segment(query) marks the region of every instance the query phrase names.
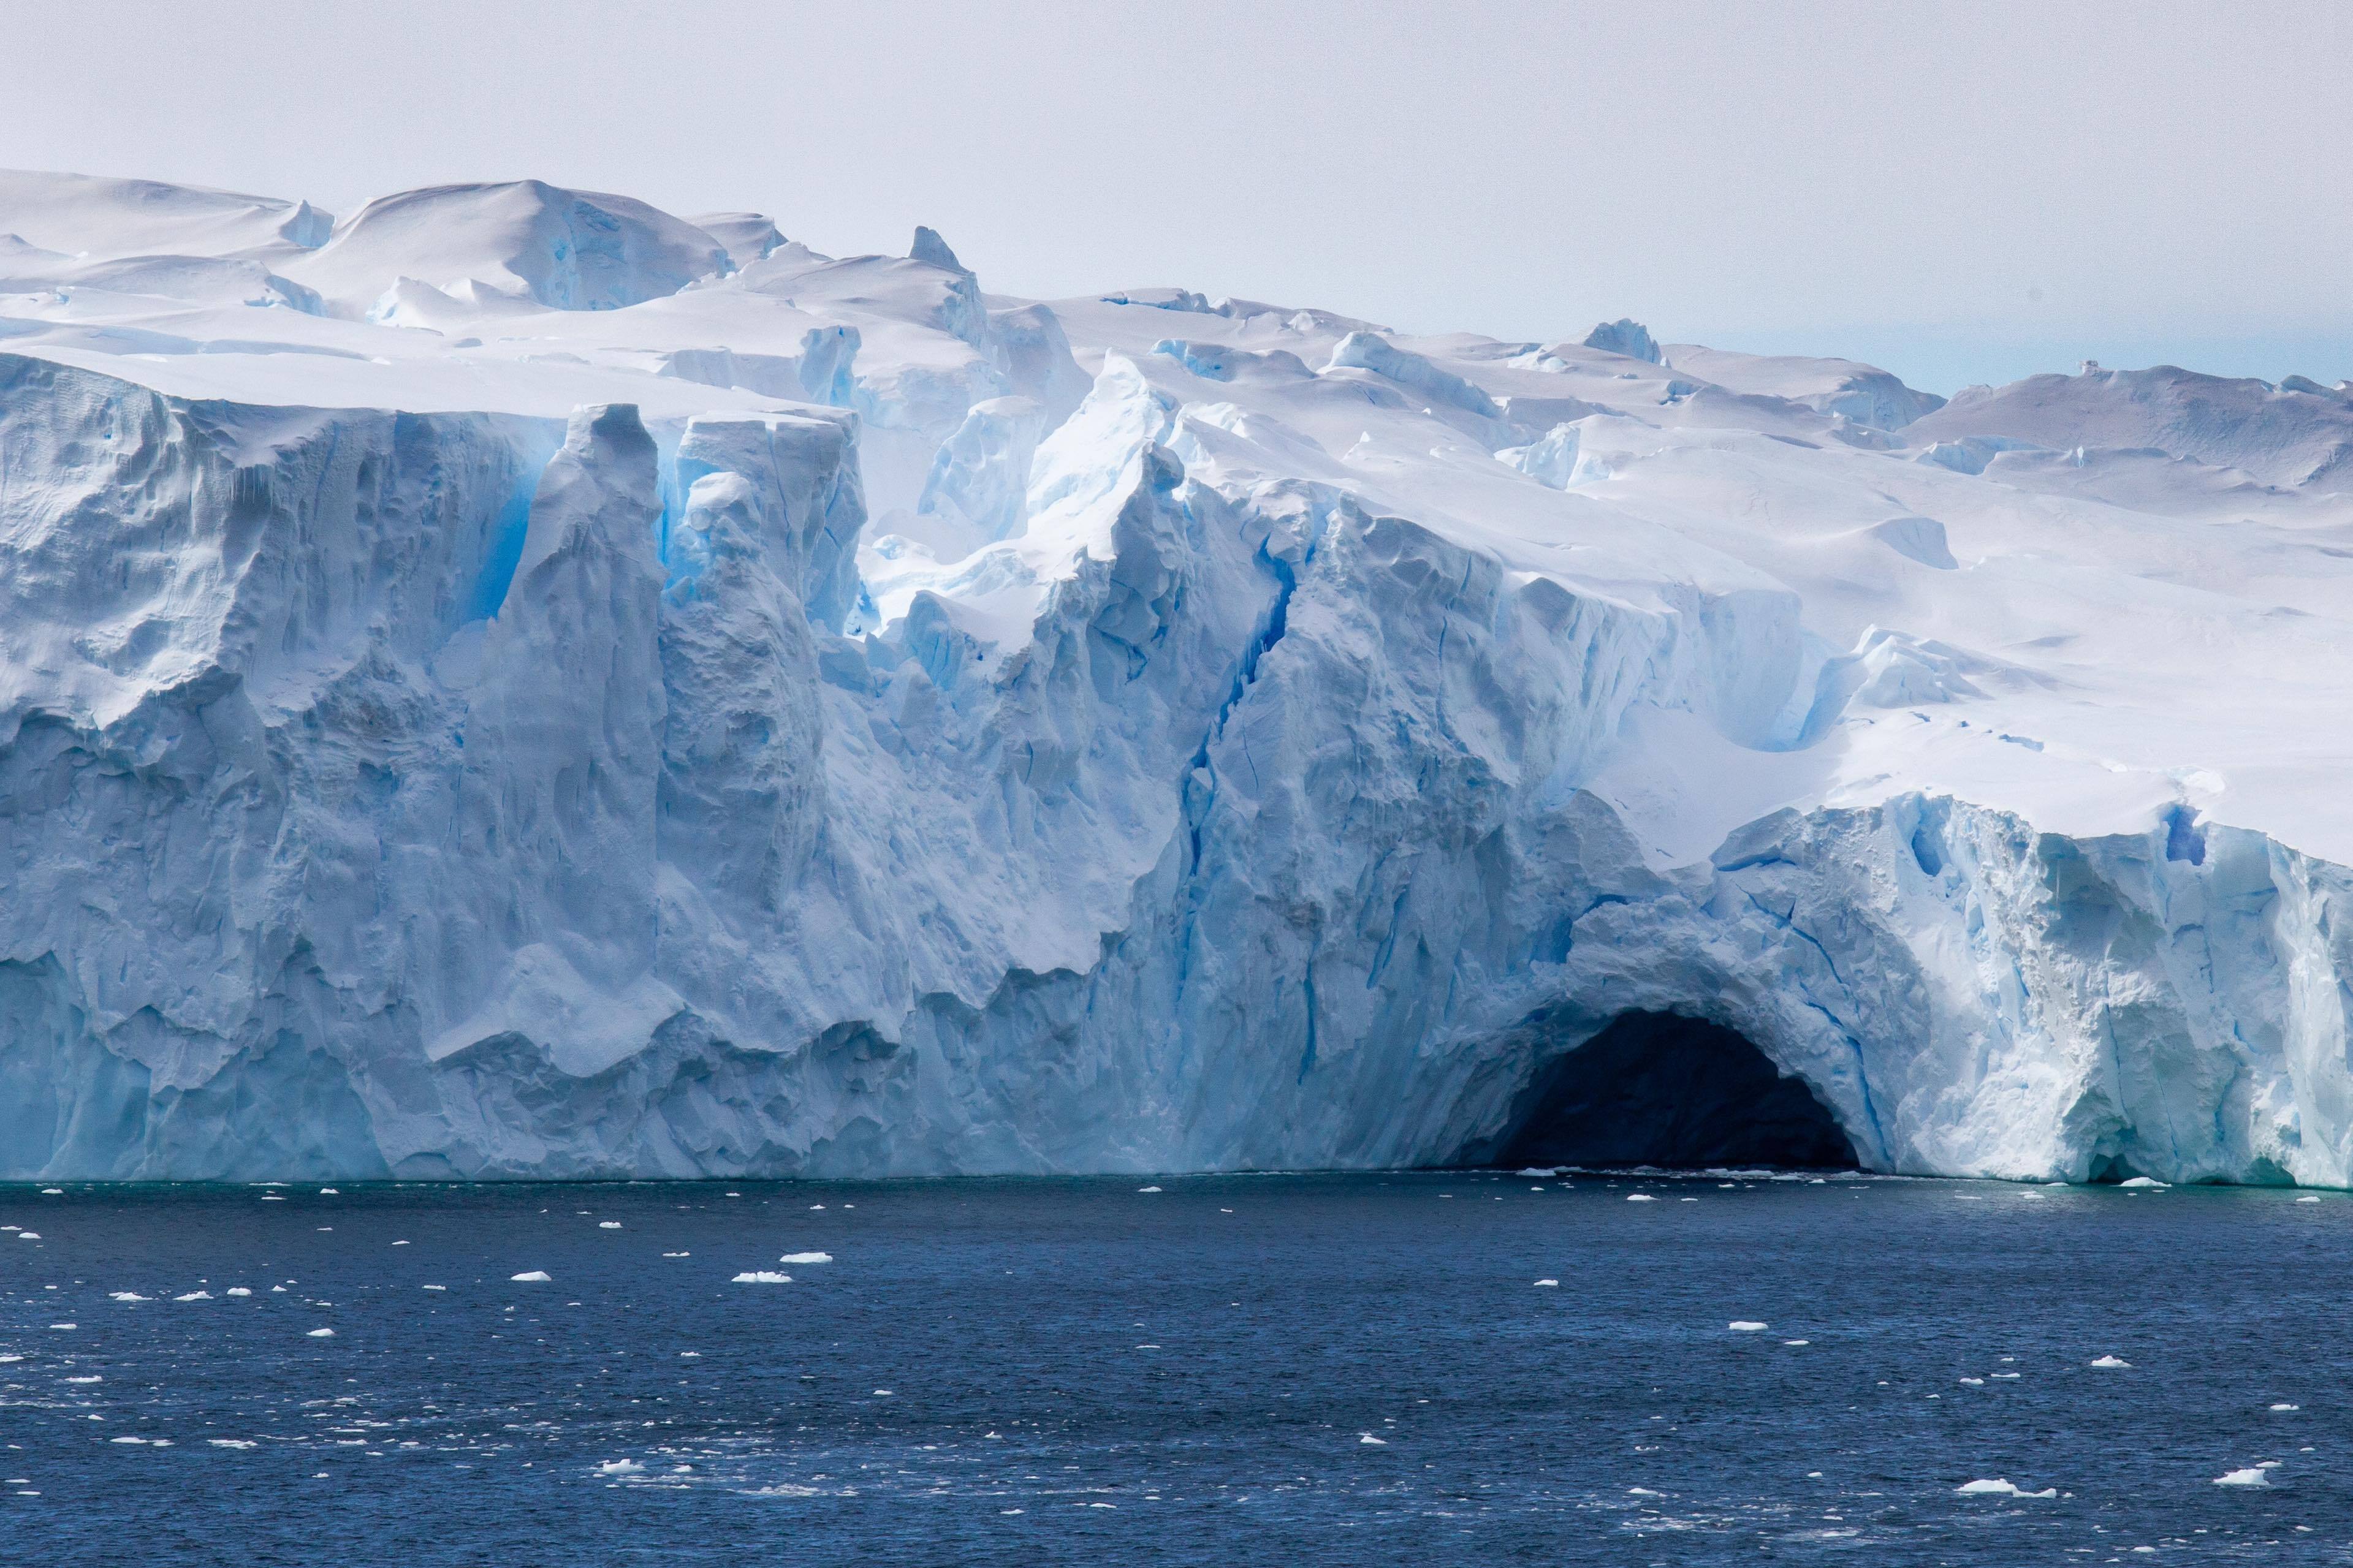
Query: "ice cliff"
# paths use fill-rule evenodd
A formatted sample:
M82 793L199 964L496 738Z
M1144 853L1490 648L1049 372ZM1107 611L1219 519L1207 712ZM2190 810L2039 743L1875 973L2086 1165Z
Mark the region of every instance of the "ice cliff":
M1632 321L1555 344L1407 335L1324 312L1153 289L1045 303L991 295L936 234L902 258L820 256L756 213L684 221L632 200L528 183L406 193L336 221L302 204L129 182L0 174L0 1175L59 1177L913 1173L1420 1164L1492 1156L1546 1070L1625 1014L1677 1013L1736 1030L1831 1110L1865 1167L1894 1172L2353 1184L2353 395L2155 370L2041 378L1941 403L1869 366L1662 346Z

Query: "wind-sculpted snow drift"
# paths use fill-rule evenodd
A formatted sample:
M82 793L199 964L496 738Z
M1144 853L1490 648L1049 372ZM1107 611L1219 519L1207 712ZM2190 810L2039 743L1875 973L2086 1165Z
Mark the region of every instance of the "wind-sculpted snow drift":
M305 205L125 182L0 174L0 1174L57 1177L901 1173L1410 1164L1499 1158L1562 1057L1628 1015L1681 1015L1734 1029L1825 1105L1870 1170L2347 1184L2353 1176L2353 819L2342 804L2353 730L2353 402L2343 388L2092 372L1938 402L1868 366L1661 346L1631 321L1552 345L1409 336L1330 314L1160 289L1041 304L992 296L934 234L909 258L820 257L752 213L689 223L635 202L534 184L411 193L336 223Z

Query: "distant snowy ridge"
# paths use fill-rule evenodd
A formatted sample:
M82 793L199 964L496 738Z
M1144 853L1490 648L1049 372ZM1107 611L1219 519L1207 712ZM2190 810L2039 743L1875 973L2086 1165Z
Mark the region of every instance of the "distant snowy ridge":
M528 183L406 193L334 222L304 205L131 182L0 173L0 1175L62 1177L843 1174L1385 1165L1493 1158L1540 1071L1627 1011L1680 1011L1737 1029L1830 1107L1866 1167L1917 1173L2353 1184L2353 399L2343 387L2098 370L1939 401L1869 365L1725 354L1613 321L1577 344L1409 336L1328 313L1160 289L1044 303L993 296L936 234L907 258L825 258L756 213L681 220L634 201Z

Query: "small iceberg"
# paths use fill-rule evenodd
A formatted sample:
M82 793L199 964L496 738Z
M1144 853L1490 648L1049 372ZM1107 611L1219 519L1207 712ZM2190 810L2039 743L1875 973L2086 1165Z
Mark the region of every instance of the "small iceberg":
M809 1265L828 1263L834 1260L830 1255L822 1251L807 1251L784 1255L777 1260L781 1263L790 1265Z
M2123 1189L2130 1190L2166 1189L2169 1184L2147 1176L2136 1176L2119 1184Z
M131 1302L145 1301L152 1299L133 1291L123 1290L111 1293L110 1299L119 1301Z
M1628 1195L1626 1201L1630 1203L1647 1203L1658 1201L1653 1194L1638 1193Z
M331 1328L321 1328L309 1331L306 1337L318 1338L324 1338L334 1337L334 1331Z
M791 1282L791 1276L780 1272L765 1270L742 1271L732 1279L733 1283L779 1284Z
M539 1283L550 1282L550 1276L543 1270L530 1270L511 1275L511 1282Z
M645 1468L641 1463L631 1459L623 1458L603 1462L596 1467L596 1473L603 1475L626 1475L642 1473Z
M1550 1278L1544 1278L1534 1280L1534 1286L1537 1288L1557 1288L1560 1282L1557 1279Z
M2268 1473L2269 1467L2258 1466L2233 1470L2213 1479L2213 1485L2239 1488L2267 1488L2272 1484Z
M2268 1406L2269 1411L2276 1413L2295 1412L2301 1409L2299 1405L2290 1403L2274 1403Z
M211 1293L201 1289L175 1296L174 1300L179 1302L189 1302L212 1300Z
M238 1287L227 1289L225 1293L227 1297L236 1298L244 1298L250 1297L253 1293L249 1288Z
M1164 1190L1158 1185L1149 1185L1137 1189L1138 1193L1154 1194L1159 1193Z
M2092 1367L2097 1369L2130 1369L2133 1364L2113 1354L2105 1354L2087 1363Z
M605 1229L619 1229L623 1226L620 1222L611 1221L598 1222L598 1227Z
M2019 1488L2006 1479L1976 1479L1955 1489L1957 1495L1968 1496L2005 1496L2020 1498L2042 1499L2055 1498L2058 1494L2054 1487L2037 1491Z
M1731 1321L1726 1325L1731 1331L1743 1332L1754 1332L1765 1331L1768 1326L1766 1322L1755 1321L1740 1320Z
M1360 1434L1359 1446L1387 1446L1386 1440L1368 1433Z

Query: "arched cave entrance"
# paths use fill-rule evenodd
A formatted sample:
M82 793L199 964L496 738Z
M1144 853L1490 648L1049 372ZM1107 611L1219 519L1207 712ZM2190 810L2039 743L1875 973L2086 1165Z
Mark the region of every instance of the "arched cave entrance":
M1651 1166L1685 1169L1735 1166L1853 1169L1858 1165L1852 1144L1830 1111L1799 1078L1784 1076L1755 1045L1733 1029L1671 1014L1637 1012L1620 1016L1590 1040L1551 1063L1523 1095L1518 1113L1493 1162L1500 1165Z

